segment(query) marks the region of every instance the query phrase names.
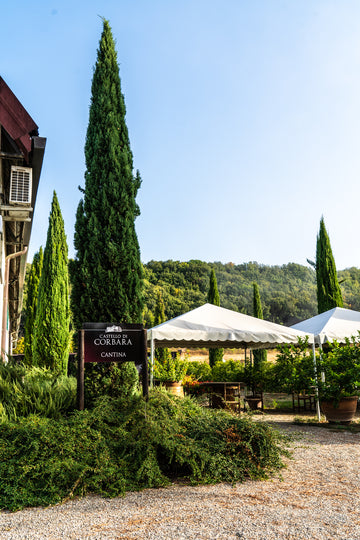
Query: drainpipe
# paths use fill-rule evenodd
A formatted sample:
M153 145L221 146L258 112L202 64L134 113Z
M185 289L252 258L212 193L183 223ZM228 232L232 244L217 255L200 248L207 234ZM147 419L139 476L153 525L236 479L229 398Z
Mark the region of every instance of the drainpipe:
M9 280L9 274L10 260L23 255L27 252L27 246L25 246L23 250L18 252L13 253L5 257L5 265L4 288L3 305L2 318L1 341L1 356L3 361L5 361L5 353L6 337L7 315L8 296Z

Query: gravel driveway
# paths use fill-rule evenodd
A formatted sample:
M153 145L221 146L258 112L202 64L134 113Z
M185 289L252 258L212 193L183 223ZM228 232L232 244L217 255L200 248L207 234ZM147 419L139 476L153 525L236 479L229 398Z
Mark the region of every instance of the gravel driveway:
M0 513L0 540L43 539L49 540L66 539L165 539L170 540L193 539L240 539L253 540L312 539L360 540L360 433L336 432L326 429L302 425L291 425L292 416L266 416L267 421L275 421L281 430L298 435L294 443L294 458L282 473L283 479L278 478L265 482L248 481L233 488L227 484L193 487L176 485L166 488L127 494L124 498L108 499L92 496L53 507L28 509L12 514L5 512Z

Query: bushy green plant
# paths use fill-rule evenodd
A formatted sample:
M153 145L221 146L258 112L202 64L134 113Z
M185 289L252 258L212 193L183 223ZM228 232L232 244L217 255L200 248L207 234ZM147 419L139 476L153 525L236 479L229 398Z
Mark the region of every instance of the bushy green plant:
M265 362L263 361L255 363L255 357L253 363L248 362L244 368L244 381L247 387L251 392L253 396L257 395L264 390L264 382Z
M276 364L267 360L263 365L262 376L263 390L270 393L279 391L279 384L278 377L276 369Z
M288 344L279 346L274 368L273 372L274 380L276 381L277 391L289 393L295 392L296 393L312 393L314 384L314 367L313 354L308 344L307 336L304 340L300 337L297 344Z
M239 361L230 359L223 362L218 362L212 369L212 381L229 382L236 382L243 381L244 375L244 369L243 364Z
M341 344L334 342L330 345L327 352L322 352L322 357L318 364L319 371L323 372L325 376L323 382L320 376L318 383L320 399L333 401L335 405L339 403L340 399L344 397L360 395L360 339L354 337L350 339L346 339L346 344Z
M13 354L24 354L25 345L24 341L24 337L23 336L19 338L16 344L16 346L13 350Z
M192 377L194 380L201 381L208 381L212 380L212 371L210 365L206 362L196 361L188 362L187 375Z
M93 409L73 413L70 417L56 420L31 416L21 419L16 423L5 422L0 425L0 508L14 511L27 506L55 504L73 496L81 496L88 492L97 493L109 497L121 495L127 491L168 485L174 477L184 477L195 483L238 482L247 478L265 479L283 466L282 456L287 453L283 437L268 425L220 411L208 410L199 406L190 398L179 399L160 390L151 390L148 403L139 396L134 396L125 400L103 397Z
M169 350L162 362L155 360L155 364L154 375L156 379L162 382L168 381L169 382L181 382L185 376L187 372L188 366L188 360L181 360L179 353L177 353L174 358Z
M5 419L14 421L18 418L27 416L31 414L54 418L59 418L66 412L74 408L76 401L76 378L60 375L56 375L50 369L35 367L28 367L21 364L17 364L11 361L8 364L0 363L0 421Z
M137 392L139 380L138 374L134 362L129 362L121 364L112 362L102 363L86 363L84 373L84 395L86 407L92 407L97 399L101 396L106 395L112 397L129 397Z

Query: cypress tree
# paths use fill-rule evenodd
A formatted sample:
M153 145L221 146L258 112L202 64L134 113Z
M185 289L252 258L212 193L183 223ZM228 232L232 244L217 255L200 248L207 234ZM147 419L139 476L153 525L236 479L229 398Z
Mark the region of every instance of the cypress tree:
M220 299L217 282L215 271L216 270L212 269L210 275L210 281L208 294L207 299L208 303L210 303L217 306L220 306Z
M76 254L71 267L72 285L72 307L75 328L80 329L83 322L102 322L141 323L143 308L143 272L138 241L135 229L135 219L141 213L135 199L141 183L140 173L133 171L133 159L125 117L126 110L124 97L122 93L115 45L109 22L103 18L103 29L97 53L97 58L92 81L89 120L85 145L85 189L77 210L74 242ZM112 363L95 366L87 366L85 374L85 398L91 401L99 392L128 395L132 392L138 379L136 366L132 362L119 365ZM93 383L97 373L98 387Z
M72 268L72 305L75 325L78 329L85 321L108 322L141 323L143 307L143 272L140 256L140 251L134 223L140 212L135 200L141 181L139 172L133 173L133 160L125 118L125 102L121 90L119 71L115 46L110 26L108 20L103 20L103 26L92 83L90 112L85 147L86 170L85 175L85 189L77 211L74 240L76 255Z
M324 218L321 216L319 233L317 237L316 254L316 268L317 290L318 314L322 313L335 307L343 307L343 301L339 283L338 281L335 263L331 248L329 237L325 227Z
M260 295L258 284L255 281L253 284L253 313L255 318L263 319L263 314ZM254 367L257 367L267 360L267 351L264 349L253 350L253 355Z
M156 326L166 321L165 312L165 305L162 296L161 291L158 291L157 294L155 307L154 316L154 325Z
M158 325L166 321L165 312L165 307L161 292L162 291L158 291L157 294L155 307L154 320L154 326ZM155 357L159 362L163 363L168 356L169 352L167 348L157 348L155 351Z
M34 255L29 276L28 282L27 297L25 313L26 318L25 321L24 344L24 363L28 365L32 365L32 346L35 320L37 307L39 283L42 271L43 261L43 250L40 246L40 250Z
M46 244L44 252L43 266L39 283L38 300L35 320L32 353L34 364L47 367L59 373L67 374L68 357L71 338L70 321L68 262L68 248L64 228L64 224L57 197L54 191L49 221Z
M210 275L210 282L208 294L207 298L207 302L220 307L220 297L217 284L216 274L214 269L212 269ZM209 348L209 361L210 367L213 367L217 362L222 360L224 352L224 348Z

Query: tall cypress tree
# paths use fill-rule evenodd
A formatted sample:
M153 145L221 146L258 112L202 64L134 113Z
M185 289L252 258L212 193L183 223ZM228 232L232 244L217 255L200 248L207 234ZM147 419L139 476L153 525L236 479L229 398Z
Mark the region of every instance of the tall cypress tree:
M329 237L325 227L324 218L321 216L319 233L317 237L316 254L316 268L318 313L320 314L335 307L343 307L343 301L339 283L338 281L335 263L331 248Z
M154 326L158 325L166 321L165 312L165 307L161 292L162 291L158 291L157 294L155 307L154 318ZM169 352L168 348L156 348L155 352L155 356L157 360L163 363L168 356Z
M136 197L141 181L139 172L133 173L133 159L125 117L125 102L122 94L115 46L109 22L103 19L103 26L92 83L89 119L85 147L85 188L77 210L74 242L76 254L72 267L72 304L75 327L79 329L83 322L108 322L141 323L143 308L143 272L138 241L134 222L139 213ZM137 371L133 362L122 365L112 363L99 366L88 366L85 375L85 397L91 401L99 392L128 395L132 392L138 379ZM98 387L93 384L96 373L100 374Z
M39 283L38 301L34 327L34 332L32 348L33 364L47 367L59 373L67 374L68 358L71 338L70 323L69 288L68 265L68 248L64 228L64 224L57 197L54 191L49 221L46 244L44 254L43 266Z
M155 308L154 315L154 324L155 326L165 322L166 319L165 314L165 306L160 289L157 293Z
M263 314L259 289L258 285L255 281L253 284L253 313L255 318L263 319ZM257 367L267 360L267 351L264 349L253 350L253 355L254 367Z
M27 297L25 313L26 317L25 321L24 344L24 363L28 365L32 365L32 346L35 320L37 307L39 284L42 271L43 261L43 250L41 246L39 250L34 256L29 276L28 282Z
M216 274L214 269L212 269L210 275L210 282L208 294L207 298L207 302L220 307L220 297L217 284ZM210 367L213 367L217 362L222 360L224 352L224 348L209 348L209 361Z
M72 304L75 326L79 329L84 321L142 323L143 299L143 272L140 256L140 251L134 223L140 212L135 200L141 181L139 172L133 173L133 160L125 118L125 102L122 94L115 45L108 20L103 20L103 29L97 54L97 59L92 82L90 111L85 148L86 171L85 176L85 189L77 211L75 230L75 242L76 256L72 268Z

